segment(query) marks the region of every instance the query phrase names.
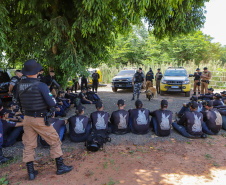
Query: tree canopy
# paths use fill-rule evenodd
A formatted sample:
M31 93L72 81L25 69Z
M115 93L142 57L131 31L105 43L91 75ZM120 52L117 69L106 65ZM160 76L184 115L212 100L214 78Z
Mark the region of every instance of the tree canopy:
M125 34L132 30L132 25L141 24L141 20L145 19L149 26L149 29L157 39L161 39L165 37L173 37L182 34L188 34L202 27L205 21L204 10L204 3L210 0L112 0L0 0L0 50L6 53L5 57L10 65L20 64L30 58L35 58L45 66L53 66L62 79L66 79L76 72L80 72L84 70L84 66L95 65L101 61L105 61L109 55L109 50L114 44L115 39L119 34Z

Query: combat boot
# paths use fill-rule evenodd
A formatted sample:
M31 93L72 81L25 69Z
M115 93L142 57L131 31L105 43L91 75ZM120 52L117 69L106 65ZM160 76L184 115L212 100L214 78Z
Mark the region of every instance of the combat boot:
M137 99L139 99L139 93L137 96Z
M196 95L196 92L194 92L193 95Z
M5 163L11 160L13 160L13 157L6 157L3 155L2 148L0 148L0 164L1 164Z
M197 93L200 95L200 92Z
M73 166L68 166L63 163L63 161L62 157L57 158L55 159L56 161L57 170L56 174L59 175L69 172L73 169Z
M134 94L131 100L134 100L134 96L135 98Z
M34 170L33 161L29 162L26 163L28 174L29 180L34 180L36 176L38 173L38 171L36 170Z

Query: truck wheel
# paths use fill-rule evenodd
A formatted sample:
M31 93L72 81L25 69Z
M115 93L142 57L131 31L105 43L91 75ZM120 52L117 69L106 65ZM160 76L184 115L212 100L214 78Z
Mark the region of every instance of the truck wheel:
M165 93L165 92L160 90L160 94L162 97Z
M117 92L117 88L116 87L112 87L112 91L115 92Z
M186 92L185 95L186 97L190 97L190 91L188 92Z

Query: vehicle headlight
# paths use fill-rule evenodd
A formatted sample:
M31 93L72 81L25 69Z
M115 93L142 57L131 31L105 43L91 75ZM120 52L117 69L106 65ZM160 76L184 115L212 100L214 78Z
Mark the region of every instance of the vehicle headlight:
M162 84L167 84L167 81L166 80L162 80Z
M184 81L183 80L183 84L189 84L191 82L188 80Z

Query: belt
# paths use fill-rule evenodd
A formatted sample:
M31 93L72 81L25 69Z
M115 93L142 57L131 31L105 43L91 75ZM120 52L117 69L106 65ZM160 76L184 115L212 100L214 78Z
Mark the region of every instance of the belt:
M210 80L200 80L203 82L208 82Z
M36 117L45 117L47 111L25 111L25 115L24 113L25 116Z

